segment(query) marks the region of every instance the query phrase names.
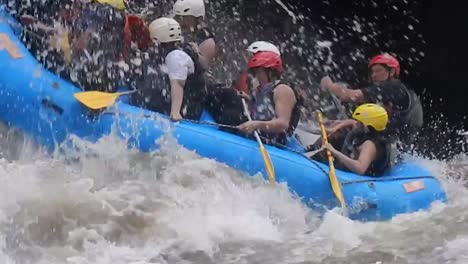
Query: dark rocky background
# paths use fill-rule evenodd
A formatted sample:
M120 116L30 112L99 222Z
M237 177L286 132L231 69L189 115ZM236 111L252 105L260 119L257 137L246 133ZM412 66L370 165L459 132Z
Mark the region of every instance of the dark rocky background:
M327 72L336 79L341 79L357 87L366 83L367 69L366 65L368 58L382 51L392 52L397 55L402 65L402 79L422 97L425 114L425 127L417 145L420 152L431 157L442 158L449 158L461 152L465 152L467 140L458 134L468 128L468 103L465 94L467 89L466 78L468 72L467 57L468 6L461 2L429 0L422 1L400 0L360 1L338 0L315 1L305 0L300 1L290 0L281 1L296 14L303 14L304 18L294 23L286 11L274 0L246 1L237 3L241 14L246 20L261 17L264 29L272 35L281 35L286 39L291 39L291 35L296 32L298 27L304 26L306 34L313 36L314 40L332 40L333 65L322 58L320 65L307 67L316 82L320 80L320 76ZM294 58L285 58L286 62L293 63L299 59L306 60L308 56L317 56L317 47L311 47L310 54L301 54ZM326 65L332 66L328 71L323 70ZM299 44L307 50L306 44ZM290 48L287 53L295 53Z
M233 78L238 70L245 67L246 55L245 48L251 42L257 40L267 40L281 46L284 61L287 67L286 79L306 92L309 103L313 108L327 99L317 89L320 78L327 74L336 80L343 80L355 88L367 84L367 62L370 57L381 52L391 52L396 54L402 65L402 79L422 97L425 114L425 126L417 146L419 152L430 157L449 158L466 150L467 139L458 134L468 128L468 109L464 93L468 86L466 82L468 56L466 51L468 44L466 35L468 31L468 6L461 1L419 0L363 0L359 1L339 0L280 0L294 15L295 19L282 7L279 0L205 0L207 4L207 23L215 32L220 46L219 71L221 78ZM154 6L154 18L170 13L174 0L138 0L142 6ZM24 1L0 0L0 2L16 3L16 9L21 9L31 5L37 10L47 11L52 14L53 8L47 8L56 0L34 1L26 5Z

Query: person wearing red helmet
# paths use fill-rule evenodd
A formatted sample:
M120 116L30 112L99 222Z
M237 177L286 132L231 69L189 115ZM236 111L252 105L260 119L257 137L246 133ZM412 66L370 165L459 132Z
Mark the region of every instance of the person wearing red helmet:
M292 134L296 127L300 118L300 107L301 101L299 96L294 89L281 81L281 75L283 71L283 67L281 57L274 52L268 51L256 52L248 61L248 67L260 85L253 89L248 104L252 119L239 125L238 129L243 132L250 134L256 130L266 139L266 143L271 144L285 144L287 137Z
M373 83L385 81L389 79L398 79L400 72L400 64L398 60L394 57L388 54L380 54L375 56L370 60L368 65L370 72L370 77Z
M243 113L243 105L241 99L241 97L248 99L250 92L255 85L252 81L254 78L249 73L247 69L241 71L237 80L232 80L231 85L222 84L216 87L208 88L209 94L206 101L206 109L212 116L216 122L233 126L236 126L247 121L246 117ZM276 53L280 56L279 49L274 44L264 41L254 41L247 49L249 57L253 56L255 53L263 51L271 51ZM235 133L238 131L236 130L223 128L223 130Z
M411 144L414 140L417 133L421 128L423 124L423 109L419 97L411 90L406 87L399 79L400 71L400 63L394 56L387 54L380 54L371 58L368 65L369 71L370 86L359 89L350 89L343 85L332 81L330 77L327 76L321 79L321 88L329 91L338 97L342 102L361 103L375 103L382 104L386 109L390 116L388 128L389 133L394 134L402 143ZM351 120L345 120L336 123L333 127L329 129L330 134L351 126L355 123Z

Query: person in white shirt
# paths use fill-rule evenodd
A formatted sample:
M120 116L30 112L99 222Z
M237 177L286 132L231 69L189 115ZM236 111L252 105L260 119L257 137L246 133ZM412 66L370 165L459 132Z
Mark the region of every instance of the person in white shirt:
M201 115L203 108L206 91L204 76L204 71L199 62L197 52L189 45L182 43L182 35L180 25L174 19L163 17L155 20L149 25L150 36L159 43L159 55L161 59L159 63L159 81L156 87L152 87L153 99L151 110L170 115L170 118L174 121L179 121L184 118L193 119L198 119ZM157 99L157 103L153 101Z

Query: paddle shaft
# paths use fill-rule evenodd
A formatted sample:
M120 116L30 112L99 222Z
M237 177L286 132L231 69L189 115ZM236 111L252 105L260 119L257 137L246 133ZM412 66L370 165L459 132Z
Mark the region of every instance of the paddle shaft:
M328 136L326 132L325 128L323 124L323 121L321 113L318 113L319 119L319 125L320 127L323 140L324 143L327 144L328 144ZM329 163L330 169L330 171L333 167L333 171L335 169L334 166L332 153L327 149L326 152Z
M270 184L274 185L275 183L275 178L273 165L272 163L269 155L264 147L264 146L257 131L255 129L254 134L254 135L259 145L260 150L265 166L266 172L267 172L270 183ZM243 108L244 106L244 112L249 121L253 121L252 120L248 107L247 103L246 103L244 98L242 98Z
M327 158L328 156L329 166L329 176L332 189L335 195L339 201L342 208L345 210L346 206L340 184L336 176L336 172L334 164L333 159L332 153L328 150L326 150ZM325 144L328 144L328 139L326 131L323 122L322 113L318 112L319 125L320 125L323 140Z

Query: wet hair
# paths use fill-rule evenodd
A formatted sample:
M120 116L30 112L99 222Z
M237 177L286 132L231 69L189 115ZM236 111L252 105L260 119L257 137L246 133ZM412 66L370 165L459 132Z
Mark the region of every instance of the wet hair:
M281 79L281 75L277 70L270 68L265 69L267 70L267 73L269 78L272 77L276 79Z

